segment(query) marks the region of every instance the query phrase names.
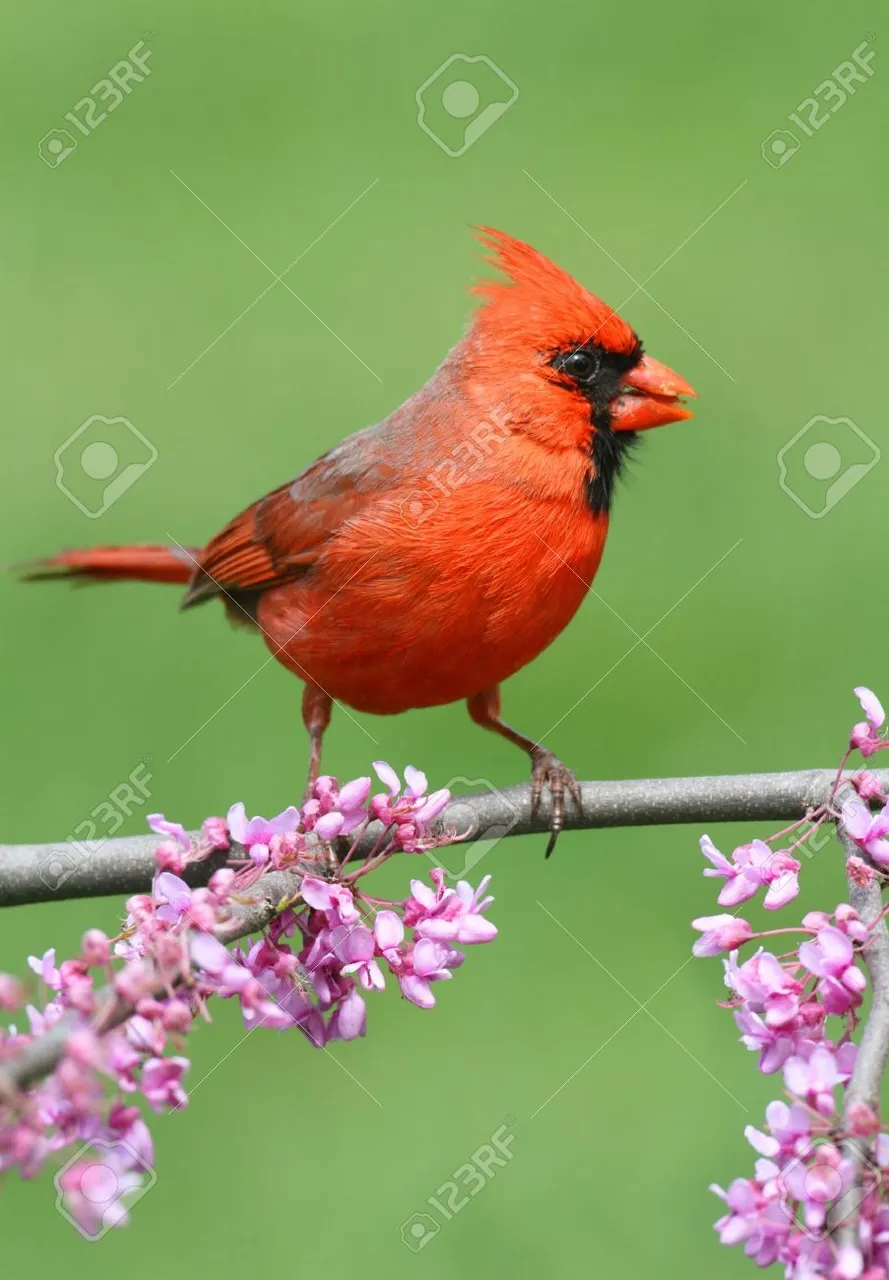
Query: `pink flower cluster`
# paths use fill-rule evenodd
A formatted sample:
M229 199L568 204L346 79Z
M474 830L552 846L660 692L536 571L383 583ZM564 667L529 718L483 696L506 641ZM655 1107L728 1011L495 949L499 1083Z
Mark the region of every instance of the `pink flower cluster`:
M425 1009L435 1005L431 983L449 978L466 957L454 946L491 941L498 931L482 914L494 899L483 896L489 877L475 891L462 880L455 888L446 887L444 872L437 868L430 871L434 888L412 880L410 898L379 908L380 899L370 900L354 894L346 885L307 875L302 881L300 910L289 908L275 918L264 937L247 949L226 950L210 933L197 933L191 939L190 956L202 988L223 998L238 997L246 1026L298 1027L318 1048L335 1039L350 1040L365 1034L366 1008L362 993L385 988L383 963L409 1001ZM302 945L296 953L286 940L297 933Z
M29 959L43 998L30 1004L23 983L0 973L0 1009L25 1012L26 1026L0 1027L0 1173L12 1169L33 1178L48 1159L73 1147L74 1153L55 1177L68 1216L89 1239L127 1221L126 1202L154 1178L152 1137L133 1099L139 1094L156 1113L187 1106L185 1040L196 1019L209 1019L213 996L238 999L246 1027L297 1028L316 1046L365 1035L365 993L384 989L388 973L408 1000L424 1009L435 1005L434 983L449 979L465 959L461 947L493 940L498 930L484 915L493 899L463 881L450 888L441 869L430 871L431 885L415 879L405 900L389 901L364 894L361 879L397 852L420 852L451 838L430 829L450 799L447 790L428 795L425 776L408 767L404 787L392 767L378 761L374 767L385 791L372 795L370 777L338 785L333 777L320 777L301 811L291 806L272 819L248 818L242 803L232 806L226 819L209 818L194 841L181 826L155 813L148 823L160 836L152 892L129 898L125 924L115 939L94 928L84 935L79 956L57 964L54 950ZM255 896L264 876L280 869L298 872L298 891L278 908L260 937L228 950L223 940L238 936L238 914ZM53 1073L21 1095L3 1087L5 1067L64 1019L66 1033L61 1057ZM224 850L229 856L202 887L191 889L182 876L186 868ZM381 821L381 834L365 859L352 861L359 841L373 820ZM347 851L339 860L328 842L340 837Z
M884 1183L889 1165L889 1135L876 1133L872 1157L856 1180L855 1166L835 1141L836 1120L823 1119L799 1101L774 1101L766 1108L767 1133L748 1126L744 1133L758 1155L753 1178L737 1178L725 1189L715 1184L711 1188L725 1203L727 1211L715 1224L723 1245L743 1244L747 1254L761 1268L781 1261L788 1276L802 1278L826 1276L834 1280L882 1280L889 1272L889 1203L885 1200ZM850 1242L838 1247L830 1235L828 1216L831 1206L853 1188L854 1211L859 1215L859 1245ZM854 1129L856 1136L873 1136L880 1122L870 1112L860 1115Z
M762 904L768 909L777 909L784 906L796 897L799 891L798 874L801 864L785 850L772 851L763 840L755 840L734 850L731 861L717 850L708 836L704 835L700 842L702 851L714 866L703 871L705 876L725 878L726 882L716 899L721 906L736 906L753 897L762 886L768 887Z
M730 952L724 963L728 1000L745 1047L758 1053L758 1068L767 1075L781 1072L789 1101L775 1100L766 1108L766 1132L748 1126L745 1134L758 1155L753 1178L737 1178L726 1188L712 1186L727 1208L715 1225L722 1244L740 1245L759 1267L781 1262L791 1280L886 1280L889 1275L889 1134L882 1131L879 1117L863 1102L843 1108L843 1093L853 1074L857 1049L851 1038L867 984L857 956L870 931L849 904L839 904L832 914L810 911L798 927L756 932L749 922L729 914L698 918L692 924L702 934L692 949L697 956ZM848 858L847 873L858 884L872 883L879 874L872 863L889 865L889 805L874 774L856 774L852 793L841 805L838 784L849 753L856 748L867 758L888 744L878 735L884 721L883 708L867 688L857 690L867 720L854 726L830 802L770 841L755 840L725 859L705 835L700 846L713 866L703 873L726 880L717 900L724 906L738 906L767 885L763 906L772 909L787 905L797 894L800 863L793 855L823 822L839 820L862 854ZM762 947L741 963L738 949L748 942L790 933L803 935L795 949L778 956ZM871 1154L860 1170L846 1148L851 1137L866 1138ZM839 1244L833 1235L838 1215L855 1230ZM790 846L772 853L769 844L793 835ZM828 1036L829 1017L841 1019L837 1034ZM871 802L885 806L880 814L871 815Z

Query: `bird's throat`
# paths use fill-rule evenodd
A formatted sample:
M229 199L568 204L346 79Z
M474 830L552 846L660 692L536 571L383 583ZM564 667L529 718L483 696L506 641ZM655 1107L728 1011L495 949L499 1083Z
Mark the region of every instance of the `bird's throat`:
M632 431L614 432L611 427L606 414L595 413L595 423L590 444L590 454L593 470L586 482L586 494L588 505L595 515L609 514L616 484L622 474L630 453L639 444L639 434Z

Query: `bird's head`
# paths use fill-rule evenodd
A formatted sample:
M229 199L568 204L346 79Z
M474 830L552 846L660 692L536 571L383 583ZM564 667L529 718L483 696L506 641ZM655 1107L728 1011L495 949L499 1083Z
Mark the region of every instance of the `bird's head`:
M486 303L476 314L469 339L482 367L496 355L497 380L511 406L519 399L528 416L527 429L541 441L553 447L578 446L590 450L595 468L590 497L592 507L606 509L625 454L639 431L692 417L681 398L697 395L691 386L670 368L646 354L634 329L615 311L533 247L490 228L479 228L480 239L492 251L490 260L508 279L486 280L474 288Z

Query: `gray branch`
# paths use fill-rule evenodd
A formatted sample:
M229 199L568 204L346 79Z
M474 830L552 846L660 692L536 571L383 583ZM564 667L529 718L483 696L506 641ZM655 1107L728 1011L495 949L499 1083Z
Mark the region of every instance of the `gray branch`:
M570 801L564 830L736 821L792 822L828 799L836 776L831 769L799 772L581 783L580 813ZM0 906L144 891L151 886L157 835L109 839L87 853L70 843L0 846ZM443 817L443 825L456 831L464 842L549 831L550 811L547 799L532 816L529 785L454 797ZM889 1048L889 935L881 924L865 953L875 984L875 1011L866 1030L848 1096L874 1100ZM267 873L236 908L232 919L217 930L220 940L227 943L262 929L275 917L283 902L297 895L302 877L298 872L284 871ZM0 1070L0 1099L8 1099L51 1072L60 1061L72 1023L69 1014ZM97 1022L105 1032L125 1021L132 1009L109 990ZM203 884L227 856L223 853L189 867L184 876L194 885ZM873 920L881 908L853 887L851 900L865 920ZM382 833L375 823L362 837L357 856L367 856ZM878 773L883 788L889 788L889 770Z
M853 1104L864 1103L878 1115L880 1089L889 1056L889 933L884 919L879 919L861 951L871 982L871 1007L862 1032L854 1069L844 1100L844 1128L850 1128L849 1111ZM837 1244L858 1245L858 1212L860 1202L867 1189L863 1184L864 1167L872 1163L873 1139L862 1136L849 1136L843 1142L843 1152L854 1164L856 1171L854 1183L837 1202L831 1214ZM860 886L848 875L849 901L864 923L871 926L883 912L882 881L876 877L866 886ZM847 858L854 855L869 863L869 857L838 826L838 834Z
M564 831L635 826L742 821L792 822L828 798L835 776L831 769L783 773L581 782L581 812L567 796ZM0 845L0 906L144 892L149 888L154 870L154 850L159 838L152 834L109 839L89 850L73 843ZM443 816L443 825L454 830L462 842L548 832L550 821L549 799L544 797L535 816L531 812L530 786L524 785L481 793L455 796ZM190 867L184 876L193 885L203 884L226 857L222 855ZM374 825L364 836L357 854L365 856L380 836L379 826ZM884 788L889 788L889 769L878 773ZM569 841L563 836L556 853L564 853Z

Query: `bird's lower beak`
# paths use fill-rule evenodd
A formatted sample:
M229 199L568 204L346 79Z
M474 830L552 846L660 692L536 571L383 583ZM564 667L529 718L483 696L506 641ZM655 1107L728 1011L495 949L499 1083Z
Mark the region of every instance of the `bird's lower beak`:
M641 430L693 417L691 411L680 402L679 397L696 398L696 392L686 381L665 365L646 355L624 379L621 393L613 403L611 425L614 430Z

